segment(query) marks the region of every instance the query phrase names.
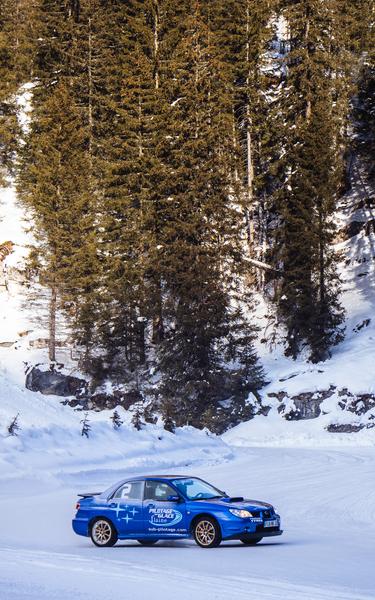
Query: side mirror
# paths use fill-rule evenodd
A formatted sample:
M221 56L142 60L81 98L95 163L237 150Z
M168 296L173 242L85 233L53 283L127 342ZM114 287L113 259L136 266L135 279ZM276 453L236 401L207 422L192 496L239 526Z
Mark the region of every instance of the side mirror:
M180 496L176 495L170 495L170 497L169 495L167 499L168 501L169 502L176 502L176 503L180 502Z

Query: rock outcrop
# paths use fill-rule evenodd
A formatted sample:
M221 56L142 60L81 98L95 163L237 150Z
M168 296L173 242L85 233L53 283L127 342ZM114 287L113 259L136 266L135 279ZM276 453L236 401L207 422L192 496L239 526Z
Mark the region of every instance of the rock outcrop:
M26 380L26 388L35 392L40 392L45 395L54 395L64 397L74 396L77 397L84 395L87 390L87 383L85 380L69 375L64 374L53 369L47 370L42 370L35 366L27 373Z
M283 391L269 394L269 398L275 399L279 402L277 409L280 415L285 419L290 421L294 421L310 419L315 419L323 415L330 415L332 412L332 423L326 427L327 431L334 433L350 433L357 432L364 428L370 428L375 427L375 396L372 394L353 394L347 388L339 389L331 385L329 389L312 392L307 392L289 397L287 393ZM340 413L352 414L351 422L339 422ZM329 399L329 405L324 403Z

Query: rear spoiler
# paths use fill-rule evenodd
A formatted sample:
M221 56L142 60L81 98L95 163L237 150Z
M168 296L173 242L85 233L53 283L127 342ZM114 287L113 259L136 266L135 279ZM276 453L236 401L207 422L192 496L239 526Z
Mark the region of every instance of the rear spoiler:
M95 492L93 493L82 493L76 494L79 496L77 497L87 498L99 495L103 492Z

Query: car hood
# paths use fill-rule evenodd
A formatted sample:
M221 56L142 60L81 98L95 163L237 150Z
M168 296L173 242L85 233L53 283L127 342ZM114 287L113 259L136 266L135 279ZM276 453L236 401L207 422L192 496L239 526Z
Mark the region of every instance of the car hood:
M273 508L271 504L261 501L250 499L246 499L242 497L225 497L221 498L216 498L211 500L205 499L193 501L195 505L201 502L206 504L208 503L212 505L219 506L225 505L229 508L245 509L250 510L265 510Z

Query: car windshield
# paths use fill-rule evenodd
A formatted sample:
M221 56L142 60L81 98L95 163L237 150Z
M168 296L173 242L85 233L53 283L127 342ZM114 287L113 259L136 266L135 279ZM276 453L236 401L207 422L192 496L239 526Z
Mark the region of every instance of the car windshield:
M180 479L176 479L172 481L174 485L184 496L190 500L194 500L207 499L218 498L226 495L221 491L207 483L202 480L194 478L182 478Z

